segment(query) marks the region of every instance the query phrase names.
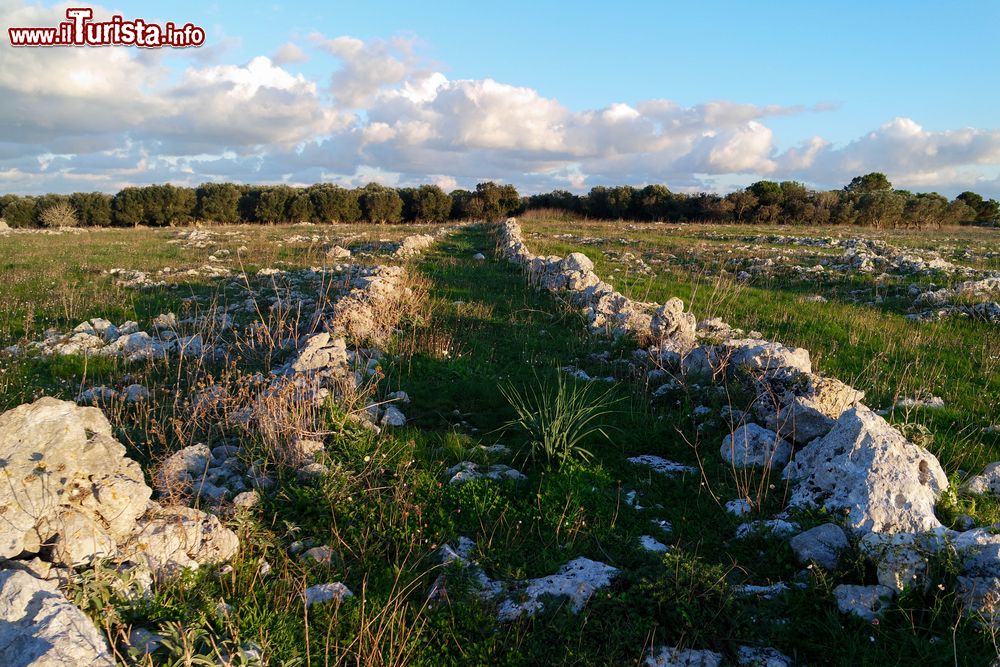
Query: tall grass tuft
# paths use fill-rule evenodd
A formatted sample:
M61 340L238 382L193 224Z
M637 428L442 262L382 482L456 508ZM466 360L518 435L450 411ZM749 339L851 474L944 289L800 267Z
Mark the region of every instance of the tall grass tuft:
M540 381L537 386L519 390L510 384L500 387L501 393L516 413L516 417L505 424L503 428L515 428L526 432L529 438L529 456L535 465L542 461L548 469L557 469L574 460L587 461L594 455L582 446L584 442L595 435L610 439L601 418L612 413L611 406L620 399L613 396L612 388L600 393L589 385L568 381L564 374L558 373L555 384Z

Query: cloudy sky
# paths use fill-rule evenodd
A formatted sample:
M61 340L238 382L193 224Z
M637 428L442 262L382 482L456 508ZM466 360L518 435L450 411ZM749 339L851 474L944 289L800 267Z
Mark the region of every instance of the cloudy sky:
M885 171L896 186L954 194L966 189L1000 197L1000 51L995 47L1000 2L859 2L715 3L647 2L383 2L209 3L191 1L94 5L96 16L196 24L207 30L206 44L198 49L78 48L12 48L5 33L10 26L50 26L64 19L67 5L0 0L0 192L116 191L125 185L164 182L190 186L207 181L363 184L373 180L392 185L436 183L450 190L488 179L513 183L524 193L560 189L584 191L595 185L664 183L673 190L726 192L761 178L800 180L817 187L840 187L860 172Z

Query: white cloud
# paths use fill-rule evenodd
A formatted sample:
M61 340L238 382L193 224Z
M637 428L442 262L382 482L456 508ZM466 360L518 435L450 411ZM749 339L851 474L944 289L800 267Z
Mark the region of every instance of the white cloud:
M288 64L301 64L307 62L309 59L308 55L295 43L289 42L281 46L274 54L271 59L274 64L281 66Z

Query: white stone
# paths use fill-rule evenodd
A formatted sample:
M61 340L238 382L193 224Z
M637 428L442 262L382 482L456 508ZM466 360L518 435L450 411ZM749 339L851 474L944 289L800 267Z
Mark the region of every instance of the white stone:
M643 663L648 667L721 667L723 663L723 655L706 649L702 650L664 647L650 653Z
M37 552L41 543L58 540L61 554L73 559L72 565L80 564L88 548L94 547L102 555L129 535L137 519L145 510L151 492L137 463L125 457L125 447L113 438L110 424L100 410L50 398L42 398L30 404L22 405L0 415L0 475L7 480L0 484L0 507L4 507L3 520L0 524L0 557L13 558L24 552Z
M664 475L671 476L678 474L697 473L697 469L693 467L671 461L658 456L648 454L627 458L628 462L638 465L649 466L656 472Z
M838 565L840 554L850 546L847 536L841 527L835 524L827 523L803 532L793 537L790 541L790 545L798 560L804 563L813 562L828 570L834 570Z
M0 663L6 667L63 667L67 665L83 667L112 667L116 664L103 635L86 615L68 600L52 585L35 578L21 570L10 569L0 571Z
M669 552L669 547L648 534L639 537L641 547L648 552L657 553L665 553Z
M343 583L337 582L309 586L304 592L305 603L307 607L332 601L340 602L346 598L353 597L353 593Z
M608 586L618 570L611 566L584 557L580 557L564 565L556 574L523 582L523 588L516 597L519 601L509 599L502 602L498 612L498 618L503 621L511 621L523 615L531 616L543 608L542 595L567 596L570 609L575 613L579 612L597 589Z
M392 405L387 405L380 420L380 425L391 427L400 427L405 426L407 420L404 414L399 409Z
M791 667L795 664L792 659L774 648L768 647L764 648L758 647L741 646L738 651L737 657L737 661L740 667Z
M220 564L235 556L239 548L238 537L213 515L192 508L176 507L165 508L154 504L151 510L138 521L134 532L122 549L129 560L145 564L160 580L178 573L183 569L195 569L202 564Z
M720 454L726 462L739 468L752 467L779 467L787 463L791 455L792 449L790 444L781 438L774 432L753 423L749 423L739 427L731 434L726 436L720 449Z
M835 587L833 592L840 612L846 614L853 614L867 621L871 621L877 618L888 606L893 594L892 589L881 585L865 586L841 584Z
M744 523L737 526L736 533L736 537L740 539L755 533L769 533L777 537L786 537L795 533L799 530L798 524L781 519L774 519L772 520L761 520Z
M751 512L752 510L752 505L749 501L742 499L735 499L737 500L732 500L725 503L725 508L727 512L736 516L742 516Z
M829 511L845 514L849 527L858 532L920 532L942 527L934 512L935 503L948 485L947 478L937 459L924 448L909 442L882 418L865 408L858 407L846 411L827 435L814 441L797 453L790 475L799 479L791 498L791 505L800 507L821 506Z
M986 466L981 474L973 476L966 480L961 486L961 491L968 494L982 494L989 493L995 495L1000 495L1000 461L991 463Z
M447 471L450 476L449 484L458 484L478 479L484 478L497 480L510 479L519 481L526 479L525 475L513 468L502 464L479 465L469 461L464 461L451 468Z

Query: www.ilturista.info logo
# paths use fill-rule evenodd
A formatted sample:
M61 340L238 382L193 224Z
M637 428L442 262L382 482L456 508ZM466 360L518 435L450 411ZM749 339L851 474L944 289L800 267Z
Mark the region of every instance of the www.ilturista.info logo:
M198 47L205 43L205 30L190 23L180 26L172 22L164 24L148 23L141 19L127 20L116 14L106 21L92 21L93 13L92 8L67 8L66 13L67 20L54 27L9 27L8 32L11 45L18 47L91 46L136 46L146 48L171 47L175 48Z

